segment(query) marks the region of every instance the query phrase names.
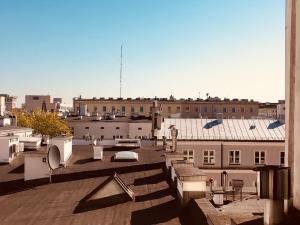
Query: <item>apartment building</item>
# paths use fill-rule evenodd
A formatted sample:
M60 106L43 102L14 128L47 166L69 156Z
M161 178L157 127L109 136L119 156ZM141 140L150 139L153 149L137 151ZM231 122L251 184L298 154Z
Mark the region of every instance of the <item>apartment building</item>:
M258 116L262 118L275 119L277 118L277 103L271 103L268 102L264 103L260 103L259 106L258 112Z
M205 100L201 99L180 99L176 100L172 95L169 99L165 98L134 98L136 99L129 98L125 99L121 98L113 99L115 98L94 98L90 99L78 98L73 98L73 107L76 114L83 114L87 113L88 115L97 114L102 115L108 113L112 113L127 116L135 115L148 116L151 114L152 101L157 100L161 108L161 114L163 117L180 118L216 118L217 113L222 113L225 118L250 118L258 116L259 103L253 100L241 99L225 99L221 100L220 98L209 98Z
M245 186L255 188L257 173L252 169L262 165L284 165L286 161L285 150L285 125L276 120L260 119L221 119L217 120L209 119L175 119L165 118L161 125L161 129L157 131L158 145L162 145L165 138L168 145L172 145L172 139L170 127L174 126L178 131L176 151L180 154L182 159L193 163L195 167L202 169L209 176L215 179L216 185L220 185L222 172L226 171L232 179L240 179L244 181Z

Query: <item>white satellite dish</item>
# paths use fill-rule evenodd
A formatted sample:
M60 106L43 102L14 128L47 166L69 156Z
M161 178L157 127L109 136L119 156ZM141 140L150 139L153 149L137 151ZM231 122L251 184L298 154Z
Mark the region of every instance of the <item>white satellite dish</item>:
M47 159L48 165L50 169L51 170L52 170L56 169L60 167L60 153L59 149L56 145L52 145L48 148Z

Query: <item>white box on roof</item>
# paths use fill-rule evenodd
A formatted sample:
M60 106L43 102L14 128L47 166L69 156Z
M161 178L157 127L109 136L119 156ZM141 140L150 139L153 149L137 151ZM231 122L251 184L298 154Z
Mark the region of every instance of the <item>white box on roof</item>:
M68 161L72 154L72 137L58 136L60 137L55 137L50 140L50 145L55 145L59 148L61 160L60 163L64 165L65 165L67 161Z

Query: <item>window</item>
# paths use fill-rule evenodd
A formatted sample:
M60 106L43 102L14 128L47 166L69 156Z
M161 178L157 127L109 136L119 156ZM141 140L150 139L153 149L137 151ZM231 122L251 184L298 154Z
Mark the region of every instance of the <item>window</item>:
M104 127L100 127L100 129L104 129Z
M263 151L256 151L255 154L255 163L256 165L261 164L265 164L265 152Z
M94 110L94 112L97 112L97 107L95 105Z
M192 150L183 150L184 158L184 160L186 160L190 162L194 162L194 151Z
M207 107L204 107L203 110L204 113L207 113Z
M115 139L115 135L114 134L113 139Z
M280 152L280 164L283 165L285 164L285 152Z
M199 113L197 112L199 112L199 108L197 107L195 107L195 112Z
M121 127L116 127L117 130L121 129L119 128Z
M227 113L227 108L225 106L223 109L223 113Z
M101 140L105 139L104 138L104 135L101 135Z
M176 110L177 113L180 112L180 106L178 106L177 105Z
M85 127L85 129L89 129L89 127Z
M203 164L214 164L215 162L215 151L213 150L204 150L203 160Z
M241 113L244 113L245 111L244 107L241 108Z
M135 111L134 107L132 106L131 108L131 112L134 113Z
M112 112L115 112L115 106L112 106Z
M122 112L125 112L126 110L125 106L122 106L121 109Z
M240 151L238 150L233 150L229 151L229 164L240 164Z
M103 112L106 112L106 106L103 106Z
M139 126L138 130L142 130L141 126L140 128Z
M168 109L168 113L171 113L171 107L169 105Z
M187 113L188 112L190 111L190 107L188 106L187 105L185 109Z
M251 106L250 111L250 113L253 113L253 108Z
M235 113L236 112L236 108L234 106L232 109L232 113Z
M144 112L144 110L143 106L140 106L140 112Z
M39 100L39 96L33 96L33 100Z

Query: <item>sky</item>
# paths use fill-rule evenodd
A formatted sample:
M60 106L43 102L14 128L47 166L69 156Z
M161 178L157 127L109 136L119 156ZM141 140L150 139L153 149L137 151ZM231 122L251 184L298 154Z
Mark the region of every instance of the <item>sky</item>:
M0 0L0 92L18 96L18 104L23 103L25 94L49 94L54 97L62 97L66 103L71 103L73 97L119 97L120 46L123 45L123 62L122 97L168 97L172 94L176 98L190 97L195 98L205 98L206 95L233 98L247 98L262 101L276 101L284 98L284 90L285 0L125 0L11 0Z

